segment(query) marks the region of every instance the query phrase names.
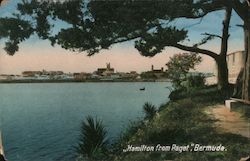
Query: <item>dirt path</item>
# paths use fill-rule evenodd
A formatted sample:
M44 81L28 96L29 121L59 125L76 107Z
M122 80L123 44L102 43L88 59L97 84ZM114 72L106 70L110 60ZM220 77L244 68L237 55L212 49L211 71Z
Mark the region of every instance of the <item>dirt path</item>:
M243 118L239 112L230 111L230 109L222 105L217 105L212 107L205 111L209 114L209 115L217 120L215 123L218 128L224 131L236 134L239 134L245 137L246 137L250 138L250 118Z

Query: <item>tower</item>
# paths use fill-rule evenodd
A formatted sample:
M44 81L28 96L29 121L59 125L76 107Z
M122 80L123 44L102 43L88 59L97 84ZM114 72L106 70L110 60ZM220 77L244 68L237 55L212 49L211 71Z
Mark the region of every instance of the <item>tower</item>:
M110 63L107 63L107 70L111 69Z

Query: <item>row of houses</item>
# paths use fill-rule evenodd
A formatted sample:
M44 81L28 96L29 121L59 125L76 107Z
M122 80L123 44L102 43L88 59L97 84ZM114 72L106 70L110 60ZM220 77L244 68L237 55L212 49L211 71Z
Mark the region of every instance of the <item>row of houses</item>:
M22 72L22 76L25 77L29 77L42 76L40 75L47 76L53 76L58 75L62 75L65 73L62 71L49 71L43 70L41 71L26 71Z
M41 71L26 71L22 72L22 78L19 79L23 79L25 80L29 79L44 80L48 80L61 79L65 80L68 79L73 79L73 75L69 73L65 73L62 71L49 71L43 70Z
M159 69L155 69L153 64L151 67L151 70L144 72L141 74L142 77L147 79L147 78L151 79L149 78L154 79L159 79L166 78L167 74L166 76L166 70L165 72L163 67L162 67Z
M60 71L50 71L45 73L44 71L25 71L20 75L10 75L4 74L0 75L0 80L32 80L59 80L59 79L63 80L67 80L74 79L74 78L72 74L67 74Z
M109 80L124 79L129 80L136 79L140 79L140 73L139 75L136 71L126 72L115 72L115 69L111 67L110 63L107 63L105 68L99 68L95 71L92 73L85 73L83 72L79 73L75 73L73 74L75 79L78 80L94 79L103 80Z
M147 79L151 78L154 79L158 79L162 78L166 75L164 70L163 68L159 69L154 69L154 68L153 64L150 71L144 72L140 74L135 71L125 72L115 72L115 69L111 67L111 63L107 63L105 68L98 68L97 70L92 73L74 73L74 78L77 80L91 79L108 80L115 80L119 79L126 80L139 80L144 78Z
M165 72L163 68L159 69L154 69L154 67L152 64L151 70L141 73L143 74L139 74L135 71L125 72L115 72L115 69L111 67L111 63L107 63L105 68L97 68L97 70L92 73L81 72L77 73L65 73L62 71L48 71L44 70L40 71L23 71L21 75L0 75L0 80L75 80L79 81L90 80L120 80L118 79L125 80L138 80L144 78L159 78L163 77Z

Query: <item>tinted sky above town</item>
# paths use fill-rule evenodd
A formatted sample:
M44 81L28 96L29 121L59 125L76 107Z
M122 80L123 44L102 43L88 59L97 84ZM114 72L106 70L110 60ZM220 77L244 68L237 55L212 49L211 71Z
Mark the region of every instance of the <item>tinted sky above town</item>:
M136 71L140 72L150 70L152 64L157 68L165 67L165 65L173 54L184 52L175 48L168 47L161 53L151 58L143 57L139 53L134 47L133 42L128 42L114 45L111 49L102 51L95 55L90 57L86 56L86 53L77 53L65 50L58 46L52 47L48 41L39 39L35 36L33 36L28 40L22 43L21 43L19 51L13 56L8 56L3 49L4 45L4 41L0 39L0 74L19 74L23 71L28 70L61 70L65 72L93 72L99 67L105 67L106 63L110 62L112 67L114 67L116 71L121 72ZM189 38L191 40L183 43L189 45L194 44L200 41L203 33L207 32L221 35L222 23L224 16L224 11L219 11L209 14L201 20L200 19L194 20L178 19L172 23L180 28L184 28L189 30ZM243 50L244 46L243 41L243 33L242 28L235 26L243 23L234 11L233 14L230 26L229 53L234 51ZM0 7L0 17L10 16L16 9L17 0L11 0ZM213 60L207 56L203 56L203 62L197 67L197 71L206 72L211 72L215 69ZM215 39L210 42L200 47L202 48L211 50L218 53L220 49L220 39ZM63 27L66 24L61 23L57 23L57 26Z

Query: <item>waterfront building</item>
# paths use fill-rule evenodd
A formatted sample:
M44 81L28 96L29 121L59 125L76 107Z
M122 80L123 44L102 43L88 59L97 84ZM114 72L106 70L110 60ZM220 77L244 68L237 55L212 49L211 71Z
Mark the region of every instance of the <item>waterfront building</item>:
M73 73L73 76L75 80L80 80L78 81L82 80L85 80L91 77L91 74L82 72L80 73Z
M118 73L112 73L110 76L110 78L114 80L115 79L120 79L121 77L122 76Z
M62 71L50 71L42 70L42 72L38 74L43 75L48 75L53 76L58 75L62 75L65 73Z
M61 79L64 80L73 80L74 78L73 74L69 73L65 74L65 72L62 76L61 74Z
M135 71L130 71L129 75L133 78L134 78L134 79L138 77L140 75Z
M51 78L47 75L39 75L34 78L37 80L49 80Z
M161 79L166 77L166 72L165 72L163 67L159 69L155 69L153 65L151 66L151 70L146 72L143 72L141 75L142 78L147 79Z
M22 74L23 77L35 77L37 75L42 75L42 72L40 71L23 71Z
M96 72L94 73L100 76L109 76L114 73L114 68L111 68L111 67L110 63L107 63L107 67L105 68L98 68Z
M24 77L20 79L30 79L43 80L56 79L60 79L64 76L64 72L62 71L49 71L44 70L40 71L23 71L22 73L22 77Z
M154 69L154 65L152 65L151 68L151 72L156 78L160 78L164 77L165 74L164 69L162 66L161 69Z
M99 79L101 77L97 74L95 73L97 72L95 72L91 74L90 78L93 79Z
M14 80L12 79L16 76L14 75L12 75L2 74L0 76L0 80Z

